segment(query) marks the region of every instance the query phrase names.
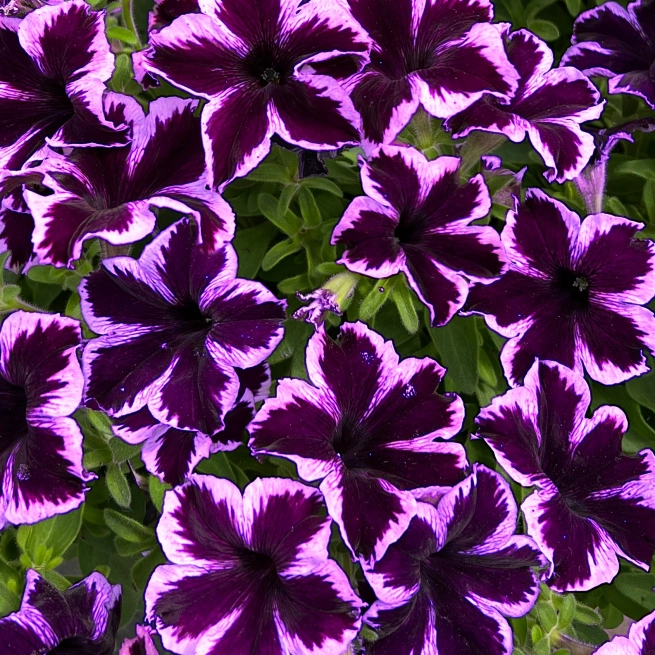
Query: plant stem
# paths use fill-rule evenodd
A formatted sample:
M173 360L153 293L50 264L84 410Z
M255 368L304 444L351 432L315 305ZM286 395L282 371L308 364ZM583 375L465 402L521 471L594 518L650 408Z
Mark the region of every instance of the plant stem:
M137 29L134 20L132 0L121 0L122 14L125 25L127 29L134 33L137 41L137 49L141 49L142 47Z

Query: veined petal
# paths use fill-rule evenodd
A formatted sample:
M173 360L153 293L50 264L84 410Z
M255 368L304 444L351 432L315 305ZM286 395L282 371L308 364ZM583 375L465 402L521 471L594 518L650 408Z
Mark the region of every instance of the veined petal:
M421 103L428 113L441 118L447 118L461 111L487 93L502 99L510 98L518 86L519 75L507 58L500 33L496 27L485 23L475 23L468 32L459 38L448 43L439 51L436 64L429 68L415 73ZM473 70L477 71L475 76L468 74ZM459 71L456 76L452 71Z
M77 356L81 335L79 323L73 319L63 316L16 311L4 320L0 334L0 375L13 385L24 388L26 399L27 418L36 419L67 416L73 413L80 405L83 380Z
M58 514L66 513L77 508L83 503L88 487L86 483L96 477L84 469L82 463L82 434L74 420L69 418L36 419L30 423L28 437L13 448L6 461L2 482L3 494L4 516L8 522L17 525L35 523Z
M191 93L210 99L226 91L240 79L239 64L242 57L247 51L246 45L221 22L201 13L179 16L169 27L149 36L150 48L140 60L143 69L152 74L159 75L176 86L180 87Z

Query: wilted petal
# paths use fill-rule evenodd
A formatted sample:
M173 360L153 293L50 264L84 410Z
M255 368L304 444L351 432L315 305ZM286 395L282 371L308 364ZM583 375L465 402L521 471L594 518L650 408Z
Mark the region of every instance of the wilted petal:
M12 252L6 264L11 270L22 271L26 265L34 261L33 245L31 240L34 223L32 216L29 212L16 211L3 202L0 206L0 249Z
M153 641L152 636L153 632L151 628L141 625L136 625L136 637L125 639L118 654L121 655L158 655L158 651Z

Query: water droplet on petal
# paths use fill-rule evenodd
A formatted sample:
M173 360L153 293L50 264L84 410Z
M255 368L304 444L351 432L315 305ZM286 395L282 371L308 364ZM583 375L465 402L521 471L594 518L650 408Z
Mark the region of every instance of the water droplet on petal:
M18 467L17 471L16 476L20 481L26 481L30 479L30 470L27 464L22 463Z
M123 385L121 388L120 386L120 391L123 392L125 392L125 388Z
M365 351L361 352L361 356L364 362L368 365L370 365L374 360L375 359L373 354L369 352Z
M417 395L416 394L415 386L410 383L408 383L404 388L402 394L404 398L408 399L412 398Z
M160 346L160 348L165 350L168 346L167 347L167 343L162 343Z
M383 286L379 286L381 287L378 287L378 291L381 293L382 293L386 290L385 289Z

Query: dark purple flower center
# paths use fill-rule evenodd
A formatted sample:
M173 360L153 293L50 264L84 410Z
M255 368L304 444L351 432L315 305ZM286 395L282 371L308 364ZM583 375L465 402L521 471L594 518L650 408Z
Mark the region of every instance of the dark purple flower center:
M79 637L72 637L62 641L59 645L52 650L48 651L48 655L104 655L105 651L99 652L97 643L93 643L86 639Z
M284 84L291 74L293 69L293 63L290 57L275 44L262 43L254 46L245 58L243 63L246 75L255 80L262 88Z
M562 293L572 308L582 310L587 308L589 304L589 291L590 283L587 276L578 272L568 269L561 268L557 271L554 277L554 285L556 290Z
M258 577L266 577L277 578L277 571L275 562L273 558L266 554L247 549L243 549L239 554L239 558L243 568L250 574L256 575Z
M0 377L0 416L3 418L0 422L0 453L6 452L19 440L25 437L28 431L28 427L26 415L28 400L24 387L13 385Z
M407 245L418 245L421 243L428 220L426 216L416 210L404 209L400 215L398 224L394 231L394 235L400 244Z
M347 469L361 468L365 457L362 452L367 442L367 436L357 417L344 413L336 427L332 437L332 446L335 452L342 460Z
M382 74L389 79L398 80L403 78L413 72L428 69L432 67L434 63L434 53L431 48L417 46L411 46L405 50L388 54L373 50L370 56L371 62L368 67Z
M178 321L182 322L188 330L189 333L202 332L207 332L211 329L213 321L211 317L204 315L196 302L190 298L183 305L179 305L174 308L174 318Z

